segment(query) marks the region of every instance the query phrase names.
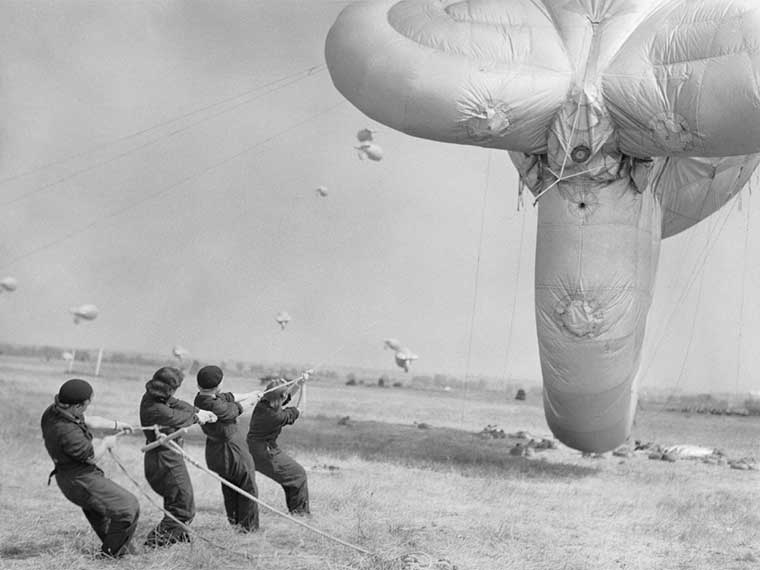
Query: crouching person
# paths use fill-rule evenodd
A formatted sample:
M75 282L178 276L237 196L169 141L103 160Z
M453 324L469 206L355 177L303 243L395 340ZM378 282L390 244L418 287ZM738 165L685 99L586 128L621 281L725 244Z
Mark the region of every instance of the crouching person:
M310 514L307 475L303 467L294 459L278 447L277 440L283 426L293 424L301 413L296 407L285 407L290 401L293 394L299 389L305 378L301 378L289 391L284 380L276 380L268 384L262 397L255 407L250 423L247 439L248 446L258 471L281 485L284 491L287 507L291 514L304 515Z
M132 551L131 540L136 529L139 513L139 502L134 495L104 476L104 472L96 465L96 461L116 444L116 435L107 436L99 440L94 440L90 429L112 429L116 431L132 431L131 426L125 423L96 416L85 417L85 412L93 397L93 389L88 382L78 379L70 379L61 386L53 404L46 409L41 418L41 425L45 448L56 466L48 480L54 475L59 488L67 499L80 507L102 543L102 554L116 558Z
M217 366L205 366L198 371L197 380L199 391L194 401L195 407L212 412L218 417L216 423L203 425L202 429L206 437L205 457L208 468L230 483L242 489L254 497L258 497L258 490L255 481L255 465L247 447L243 434L238 431L237 419L244 411L246 406L253 406L260 396L258 392L236 394L229 392L222 392L223 371ZM242 531L247 532L259 529L259 512L257 503L222 484L222 492L228 521Z
M183 457L168 446L162 445L144 452L144 470L145 476L152 489L164 499L164 510L168 513L148 535L144 544L148 547L168 546L179 542L190 542L190 537L186 529L195 516L194 494L190 477ZM151 379L145 385L146 390L140 404L140 422L142 426L156 425L161 434L168 435L196 423L202 424L215 421L217 417L211 412L196 409L193 405L173 397L183 380L183 374L179 369L171 367L162 367L156 371ZM158 439L155 429L144 429L146 443L150 444ZM176 444L183 447L182 436L172 439Z

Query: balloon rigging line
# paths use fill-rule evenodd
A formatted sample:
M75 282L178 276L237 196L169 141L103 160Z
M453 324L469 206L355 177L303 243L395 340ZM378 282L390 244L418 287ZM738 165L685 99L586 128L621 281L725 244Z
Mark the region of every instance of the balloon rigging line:
M693 240L697 232L695 231L691 231L687 239L678 256L679 262L677 269L674 273L669 284L666 287L666 291L674 288L676 283L681 280L683 271L685 267L687 257L686 253L691 250ZM707 225L709 228L709 223ZM708 230L708 235L710 231Z
M145 203L165 195L174 189L214 171L238 158L288 132L292 131L317 118L328 113L345 104L345 99L292 125L266 138L245 147L240 151L209 166L185 177L156 192L150 194L126 206L114 210L87 224L69 232L54 240L15 257L0 266L1 269L30 256L58 245L78 235L88 231L99 225L102 220L116 217Z
M561 181L562 181L573 176L573 175L563 178L564 171L566 166L567 160L570 154L570 150L569 145L572 144L574 134L576 130L579 118L581 113L580 109L581 105L580 103L581 93L579 92L576 102L576 110L570 136L567 140L567 144L564 153L564 155L559 174L551 184L540 192L535 198L533 204L534 208L537 205L540 198L542 196Z
M699 270L697 266L701 257L710 245L711 236L720 222L720 217L717 215L710 220L706 220L704 224L700 225L700 229L706 229L705 234L705 242L700 253L696 255L688 276L684 277L682 274L686 266L687 259L686 252L691 250L691 245L697 234L696 228L692 227L687 240L686 245L682 250L679 256L680 262L677 270L671 280L670 285L666 286L666 290L672 289L678 281L684 281L690 286L690 280L696 277ZM652 333L652 338L657 338L661 341L666 334L669 324L669 319L665 319L659 323L659 327L656 333ZM728 216L727 210L725 210L719 215ZM680 294L685 295L685 289L682 289ZM680 300L676 304L676 308L680 305ZM703 207L706 200L706 196L703 200Z
M669 285L666 285L665 290L669 291L673 289L677 282L688 281L691 275L696 271L696 267L699 261L699 255L697 255L693 265L690 270L689 277L684 277L683 273L686 267L687 259L686 252L691 251L692 243L697 235L697 231L693 229L689 234L688 238L684 247L682 248L678 257L680 261L672 277ZM705 237L705 248L709 240L709 236L717 226L719 217L715 217L713 220L707 221L699 229L706 228ZM665 320L658 323L657 331L652 333L653 338L661 338L668 326Z
M598 167L590 168L586 170L571 174L563 177L561 171L559 175L555 174L549 167L548 170L555 176L555 180L548 186L539 193L534 199L533 206L537 205L540 198L542 196L547 192L560 183L575 177L590 173L598 169Z
M565 181L575 177L579 176L593 172L600 167L593 167L579 172L573 173L563 177L561 173L559 175L554 172L551 168L547 167L547 170L559 180L557 181Z
M242 97L305 73L310 75L325 65L315 65L264 84L246 90L238 94L226 97L216 102L195 109L132 133L107 141L96 146L68 156L29 169L0 179L0 185L19 179L52 167L60 165L72 160L95 153L101 150L140 136L190 117Z
M507 344L505 360L505 374L508 381L510 378L510 371L509 367L510 363L510 354L517 302L520 275L526 222L526 215L523 211L521 227L521 233L518 251L518 259L513 298L510 321L507 338Z
M675 384L671 389L671 396L678 388L683 378L695 335L698 312L701 303L705 272L703 267L700 273L700 281L696 299L695 308L692 315L692 319L688 342L682 359L680 371ZM660 408L657 413L662 412L670 398L669 396Z
M83 174L94 171L102 166L115 162L140 150L144 149L157 143L161 143L200 124L239 108L267 95L296 83L311 76L313 67L309 69L306 75L299 71L301 76L242 102L216 112L146 142L106 159L62 176L55 180L42 186L22 194L14 198L1 203L0 206L7 206L18 202L51 189L64 182ZM148 132L159 127L153 127L141 132ZM223 104L227 101L210 106L211 107ZM272 82L272 84L283 81L282 79Z
M711 231L707 232L704 246L702 248L701 252L697 255L691 272L687 278L686 283L667 318L662 322L664 323L658 335L656 335L657 340L654 344L654 350L647 364L643 369L642 378L646 376L649 370L653 364L657 354L665 338L671 330L671 323L676 313L684 301L687 295L694 283L698 274L703 270L712 248L717 243L717 239L724 228L733 206L724 213L723 225L721 225L717 235L713 235L713 230L719 223L717 219Z
M480 265L483 239L484 234L488 187L490 182L490 175L492 154L489 149L481 209L481 217L475 268L473 295L471 310L470 321L469 334L464 381L464 391L461 409L460 423L464 422L464 401L467 397L473 339L479 286Z
M0 185L28 176L54 166L60 165L75 159L80 158L117 144L140 136L190 117L257 91L307 72L307 77L323 65L316 65L311 67L255 87L236 95L227 97L214 103L196 109L133 133L103 143L94 147L66 157L40 165L10 176L0 179Z
M665 322L662 334L657 340L654 346L654 351L641 375L643 379L647 374L652 365L670 326L671 322L687 293L691 288L699 271L703 269L709 256L710 251L714 246L726 225L728 219L736 204L734 200L731 206L726 213L717 235L709 235L705 245L702 251L698 257L693 271L688 280L686 285Z
M685 268L687 256L685 255L687 251L691 251L691 245L696 235L696 231L690 231L688 238L685 245L682 249L681 254L677 257L680 261L677 270L675 271L670 283L665 290L671 290L682 277L682 270ZM708 237L719 223L717 215L711 220L706 222L707 225L703 226L708 228L707 233ZM656 184L659 184L661 178L665 170L667 164L671 159L667 156L662 165L662 167L656 174ZM703 213L708 199L712 194L706 191L700 203L699 213ZM658 337L662 330L653 336ZM695 266L698 261L698 257L695 262Z
M735 393L738 393L738 389L740 381L741 371L742 346L743 334L745 296L747 267L747 255L749 242L750 228L750 224L751 202L749 196L748 201L745 226L743 266L741 281L741 289L739 317L739 323L737 343L737 359L736 368Z
M679 386L683 377L694 337L697 314L701 303L704 278L704 265L700 273L700 283L697 296L696 305L693 315L689 338L682 362L680 371L676 382L670 391L672 395ZM738 344L737 365L736 372L737 376L735 392L738 392L738 383L740 370L741 354L741 327L743 311L744 295L744 273L742 279L742 292L740 313L740 324ZM744 266L746 270L746 260L747 242L749 231L749 205L746 221ZM669 396L655 414L656 415L664 411L671 396ZM694 234L692 232L690 239Z

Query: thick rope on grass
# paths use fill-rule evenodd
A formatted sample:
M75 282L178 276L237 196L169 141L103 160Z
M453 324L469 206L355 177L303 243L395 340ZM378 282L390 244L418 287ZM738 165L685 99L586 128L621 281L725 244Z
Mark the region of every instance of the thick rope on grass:
M217 480L222 484L232 489L241 495L291 522L309 530L327 539L338 543L346 547L366 555L373 556L377 556L376 554L361 547L347 542L339 538L318 529L302 521L295 518L290 515L271 506L254 496L226 480L203 465L186 453L185 450L173 441L166 441L168 447L185 458L185 460Z
M147 494L138 482L129 472L124 466L121 460L112 449L108 449L114 461L124 474L150 503L156 508L179 525L184 530L195 537L214 547L224 551L226 553L232 553L243 557L247 560L255 560L254 556L246 552L242 551L229 550L227 547L223 546L204 536L187 525L178 519L171 513L166 510Z

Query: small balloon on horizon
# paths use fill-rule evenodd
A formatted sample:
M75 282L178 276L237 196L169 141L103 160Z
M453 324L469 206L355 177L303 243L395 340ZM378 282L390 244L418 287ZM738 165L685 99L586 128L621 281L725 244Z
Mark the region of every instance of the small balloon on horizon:
M396 364L406 372L409 372L409 367L413 361L419 358L416 354L412 353L409 349L403 348L395 354L394 357Z
M78 306L69 308L69 312L73 314L74 318L74 323L78 325L81 320L92 321L97 317L99 313L99 309L95 305L91 304L86 304Z
M391 349L395 351L394 358L396 364L406 372L408 372L411 362L419 358L419 357L406 347L402 346L401 342L397 339L393 338L386 338L384 341L384 349Z

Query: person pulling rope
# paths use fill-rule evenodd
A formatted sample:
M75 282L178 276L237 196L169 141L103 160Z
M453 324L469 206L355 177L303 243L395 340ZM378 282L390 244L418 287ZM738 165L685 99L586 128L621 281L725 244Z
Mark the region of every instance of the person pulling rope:
M213 547L228 553L236 554L252 561L255 557L244 551L231 551L228 547L218 544L187 525L181 521L170 512L157 503L142 487L139 483L128 471L120 458L116 453L113 448L109 448L109 452L113 460L123 473L148 501L152 505L163 513L165 517L173 520L176 525L189 535L193 535Z
M323 537L366 555L377 556L376 554L359 546L352 544L318 529L305 522L275 508L262 501L257 497L238 487L204 466L187 453L184 449L180 447L173 441L167 441L166 445L176 453L182 455L188 462L217 480L224 486L261 506L282 517Z
M218 419L212 412L202 410L173 396L184 380L182 370L166 366L158 369L145 384L145 392L140 403L140 424L155 424L152 429L143 429L147 446L144 447L144 473L150 487L164 499L164 512L169 512L172 516L166 517L147 535L145 547L156 547L169 546L178 542L190 542L190 537L186 529L195 516L194 494L191 480L184 461L164 446L152 445L162 438L171 438L178 446L183 446L182 436L190 425L212 423Z

